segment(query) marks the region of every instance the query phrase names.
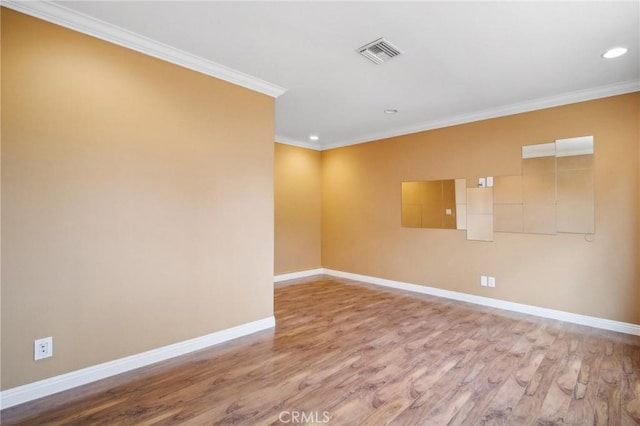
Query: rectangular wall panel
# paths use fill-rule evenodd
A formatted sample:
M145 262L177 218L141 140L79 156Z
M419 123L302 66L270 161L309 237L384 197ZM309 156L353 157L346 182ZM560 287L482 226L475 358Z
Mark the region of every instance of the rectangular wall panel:
M516 175L514 176L498 176L494 177L494 189L493 198L494 204L522 204L523 197L522 194L522 175Z
M556 234L556 156L549 156L547 157L526 158L522 160L523 172L522 180L523 194L523 233Z
M467 240L488 241L493 241L493 215L479 214L467 214Z
M578 233L595 233L595 210L593 154L560 157L557 160L558 175L557 180L557 232Z
M467 188L467 240L493 241L493 188L480 188Z
M494 204L494 231L498 232L523 233L523 204Z

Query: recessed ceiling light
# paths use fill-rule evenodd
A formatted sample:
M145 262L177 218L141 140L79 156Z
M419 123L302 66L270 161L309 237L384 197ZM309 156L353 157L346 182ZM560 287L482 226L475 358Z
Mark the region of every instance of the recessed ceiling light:
M385 109L384 112L386 114L394 114L398 113L398 110L396 109Z
M623 55L627 53L628 49L624 47L615 47L608 50L602 54L602 58L609 59L616 58Z
M312 135L308 138L313 141L317 141L319 140L319 136L315 135Z

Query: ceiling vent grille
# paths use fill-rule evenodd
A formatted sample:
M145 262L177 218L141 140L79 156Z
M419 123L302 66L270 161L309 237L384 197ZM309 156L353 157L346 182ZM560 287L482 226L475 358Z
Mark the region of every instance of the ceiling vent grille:
M380 38L357 49L355 51L375 64L380 64L389 60L390 59L403 53L403 52L384 38Z

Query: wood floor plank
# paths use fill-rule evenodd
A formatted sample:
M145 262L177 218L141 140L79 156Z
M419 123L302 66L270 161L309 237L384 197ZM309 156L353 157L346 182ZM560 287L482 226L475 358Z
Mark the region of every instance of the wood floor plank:
M488 423L504 417L508 410L503 406L506 399L514 394L518 397L510 404L515 404L524 391L524 387L518 385L514 379L515 375L523 367L523 360L529 352L528 347L532 345L525 333L531 330L524 330L516 334L520 336L511 347L506 350L489 365L473 385L473 395L452 420L450 425L464 425L481 422ZM504 416L496 415L500 410L504 410ZM493 415L487 415L487 411ZM530 328L535 328L532 324Z
M606 425L613 424L614 419L621 419L621 392L622 364L617 356L620 348L615 342L605 342L605 352L601 362L595 410L595 424L600 425Z
M552 388L556 375L562 373L571 345L570 337L566 334L558 330L549 327L547 331L549 335L556 336L546 353L544 358L534 373L525 390L524 394L515 406L507 424L517 425L530 424L534 423L535 419L542 413L543 404L550 389Z
M586 424L640 425L640 338L428 296L380 288L346 279L319 277L275 287L276 329L259 333L2 411L2 425L278 425L307 423L345 425L471 425Z
M623 362L624 378L623 391L622 408L623 424L631 424L635 423L640 424L640 347L635 347L624 345Z
M552 383L544 399L542 406L538 415L537 423L542 424L559 424L563 423L569 408L570 403L573 397L574 390L578 381L582 359L582 355L581 351L571 351L565 354L560 364L556 378Z

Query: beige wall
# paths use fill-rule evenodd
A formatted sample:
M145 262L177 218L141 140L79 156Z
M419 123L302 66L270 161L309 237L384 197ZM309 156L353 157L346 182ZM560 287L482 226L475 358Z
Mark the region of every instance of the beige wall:
M2 55L0 51L0 390L2 389L1 385L2 381L2 334L2 317L1 313L2 301L1 297L2 291L2 261L1 263L2 255L1 251L2 246L1 242L2 238L2 199L1 195L2 181L2 130L2 112L1 92L2 70ZM0 20L0 48L1 46L1 18ZM0 14L2 10L0 7Z
M271 316L273 312L273 98L2 8L2 360L2 390ZM33 362L33 339L54 336L54 358Z
M638 245L640 227L639 180L639 125L640 93L631 94L472 123L322 152L322 266L326 268L442 288L450 290L639 324L640 320L640 291ZM593 242L587 242L582 234L540 235L496 233L494 242L467 241L465 231L401 228L401 182L408 181L485 176L516 175L521 173L520 149L522 145L551 142L557 139L593 134L595 141L596 205L596 234ZM496 276L498 286L494 289L480 287L479 278L482 274Z
M279 274L321 268L320 242L321 228L321 153L318 151L276 143L275 150L275 274Z
M2 8L2 245L2 390L8 388L201 335L272 315L272 266L277 274L322 267L399 280L640 324L640 93L447 128L323 152L277 144L273 150L273 100L268 97ZM497 234L495 243L465 241L464 231L400 228L400 182L413 180L520 174L520 146L587 134L596 136L596 235L593 243L576 234L552 236ZM33 339L53 335L55 357L37 363L32 361ZM499 286L492 290L479 287L479 274L495 275ZM276 231L274 260L273 223Z

